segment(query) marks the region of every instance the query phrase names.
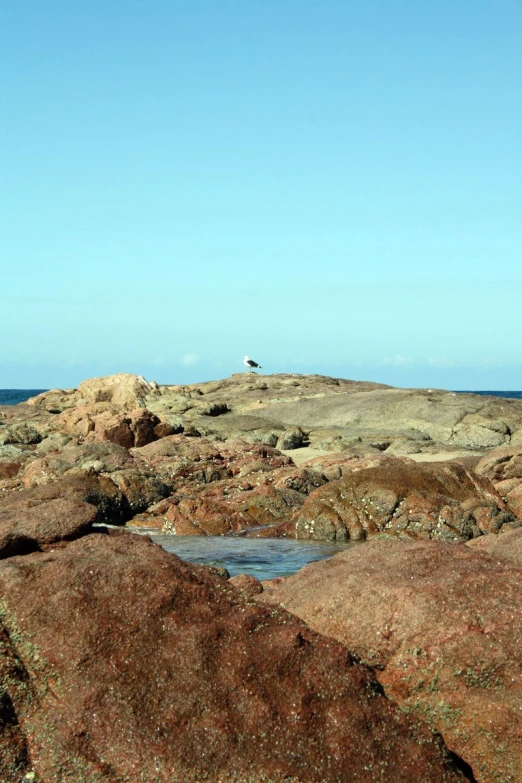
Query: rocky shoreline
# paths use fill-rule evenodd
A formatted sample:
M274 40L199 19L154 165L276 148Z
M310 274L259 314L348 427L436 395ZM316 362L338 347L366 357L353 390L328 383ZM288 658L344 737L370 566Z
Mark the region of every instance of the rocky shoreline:
M0 407L0 514L1 654L0 780L10 781L110 781L243 783L356 781L477 781L481 783L518 783L522 766L522 401L433 390L408 390L317 376L243 374L192 386L159 386L140 377L125 374L87 380L76 389L47 391L24 404ZM155 528L177 535L238 535L368 543L306 567L295 576L264 583L189 564L125 529L127 525ZM92 527L102 521L122 530Z

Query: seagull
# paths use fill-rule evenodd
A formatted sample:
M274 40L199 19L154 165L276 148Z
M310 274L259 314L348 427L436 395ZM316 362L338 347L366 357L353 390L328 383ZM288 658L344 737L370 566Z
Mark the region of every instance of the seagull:
M249 368L249 371L252 371L253 368L257 368L262 369L262 368L258 363L246 356L243 357L243 362L245 366Z

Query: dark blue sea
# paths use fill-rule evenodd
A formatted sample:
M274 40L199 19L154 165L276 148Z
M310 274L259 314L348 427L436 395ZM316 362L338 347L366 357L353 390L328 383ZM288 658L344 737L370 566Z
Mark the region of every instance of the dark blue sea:
M457 390L457 393L470 393L479 395L484 396L494 396L498 397L518 399L522 399L522 391L483 391L461 390Z
M31 397L35 396L46 390L44 389L0 389L0 405L15 405L25 401Z

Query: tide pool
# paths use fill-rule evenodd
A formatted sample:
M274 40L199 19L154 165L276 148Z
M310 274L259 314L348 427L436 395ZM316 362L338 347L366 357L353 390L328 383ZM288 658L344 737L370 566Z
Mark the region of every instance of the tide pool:
M353 542L343 543L304 541L292 539L247 538L232 536L178 536L160 533L156 530L145 528L127 528L134 533L149 535L154 542L185 560L193 563L223 567L233 576L243 573L252 575L262 580L294 574L309 562L328 558L349 547L360 545Z

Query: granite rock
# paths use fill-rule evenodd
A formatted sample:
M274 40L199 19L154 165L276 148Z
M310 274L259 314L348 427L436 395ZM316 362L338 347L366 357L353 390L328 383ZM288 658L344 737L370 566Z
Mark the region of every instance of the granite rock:
M522 447L515 446L510 448L495 449L479 461L475 469L478 474L488 477L492 481L496 482L512 478L522 479Z
M486 553L493 557L502 559L522 568L522 528L508 530L499 535L491 534L465 542L467 546L471 547L474 551Z
M491 483L456 463L420 463L390 458L378 466L351 473L312 492L303 506L280 530L281 534L299 538L326 540L362 539L381 533L455 541L460 541L501 529L504 525L517 524Z
M378 675L387 695L399 703L404 711L424 717L442 735L447 745L470 765L477 783L519 783L522 756L522 569L503 555L519 540L519 530L499 535L488 535L469 546L433 541L403 541L396 539L379 539L355 546L329 560L309 564L295 576L263 583L263 593L256 597L259 602L280 605L304 620L313 629L343 643L363 661L377 667ZM474 548L490 548L491 556Z
M283 443L288 434L300 432L299 438L290 438L299 448L309 443L313 448L342 452L356 449L359 456L390 448L390 453L403 454L458 449L482 451L500 446L522 445L522 401L425 389L396 389L379 384L365 383L314 375L297 375L281 374L254 378L244 372L218 381L182 386L159 386L140 377L127 374L91 379L82 383L77 390L53 390L30 400L33 416L59 412L79 406L98 404L114 407L122 414L142 406L159 417L164 424L224 440L242 439L261 442L272 446Z
M55 551L10 558L0 563L1 631L5 659L14 663L3 670L2 692L12 717L10 728L23 755L15 764L24 771L23 742L39 783L88 781L110 783L128 780L150 783L194 783L205 780L223 783L261 782L316 783L373 783L395 781L406 783L456 783L464 779L440 741L384 697L370 670L354 662L344 646L315 633L283 610L259 606L209 569L186 564L141 537L122 533L86 536ZM6 783L20 783L19 770L6 775Z
M45 546L61 541L78 538L88 532L96 518L96 508L89 504L68 498L60 498L37 501L20 497L9 503L0 505L0 559L39 550Z

